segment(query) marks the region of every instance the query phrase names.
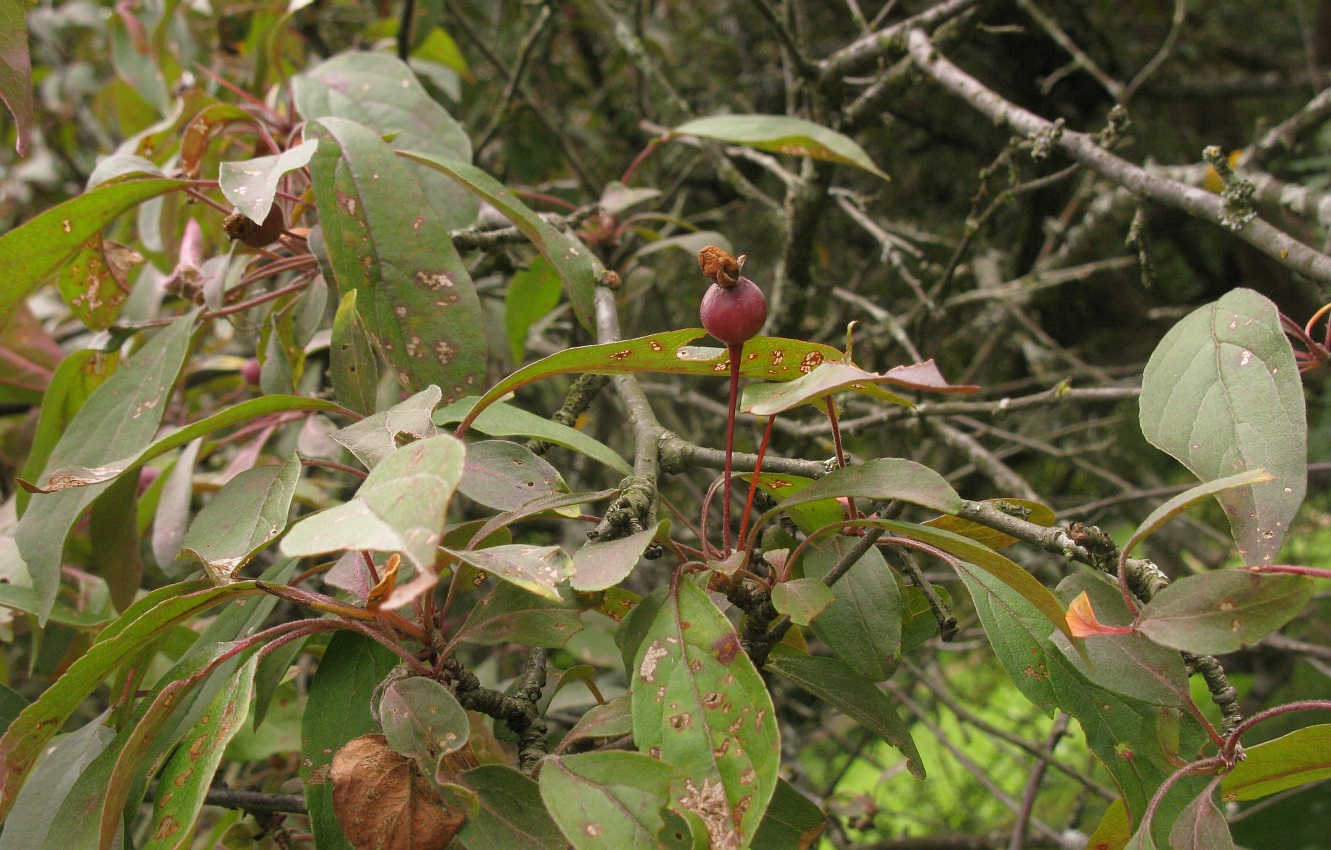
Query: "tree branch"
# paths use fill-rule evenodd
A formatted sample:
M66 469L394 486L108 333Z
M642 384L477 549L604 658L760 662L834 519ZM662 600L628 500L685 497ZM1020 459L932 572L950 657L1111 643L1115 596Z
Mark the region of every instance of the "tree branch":
M1161 177L1116 156L1097 145L1090 135L1058 129L1054 124L1004 99L939 54L923 31L915 28L908 35L909 52L916 64L945 88L1000 125L1024 135L1045 139L1070 157L1136 194L1184 211L1208 221L1230 227L1237 236L1286 267L1326 285L1331 285L1331 258L1305 245L1256 216L1242 225L1234 221L1222 198L1204 190Z

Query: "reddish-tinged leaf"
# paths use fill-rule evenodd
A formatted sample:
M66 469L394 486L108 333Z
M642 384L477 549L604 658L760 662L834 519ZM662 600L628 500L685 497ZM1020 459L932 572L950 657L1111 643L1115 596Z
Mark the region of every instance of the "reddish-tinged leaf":
M625 537L605 543L590 543L574 553L571 585L575 590L584 591L604 590L616 585L630 574L654 537L661 533L663 526L669 527L665 520L655 526Z
M740 409L744 412L764 416L780 413L802 404L815 403L838 391L867 392L873 386L884 384L938 393L974 393L980 389L976 385L950 385L939 372L933 360L915 365L896 367L883 374L869 372L846 362L825 362L806 375L787 383L752 385L745 390ZM879 398L912 407L910 400L885 392Z
M16 129L16 150L19 156L26 155L33 124L33 89L31 75L31 65L25 21L25 5L23 0L0 0L0 96L13 116Z
M200 165L211 141L220 130L232 123L255 123L254 117L236 105L228 103L212 103L199 110L186 126L181 138L180 163L186 175L192 178L198 177Z
M1207 787L1205 791L1190 803L1181 813L1170 831L1169 842L1171 850L1233 850L1234 846L1226 818L1212 798L1218 780Z
M384 690L378 709L378 716L388 744L400 754L415 759L426 777L434 777L443 757L457 751L469 741L470 725L467 713L448 689L438 682L424 677L414 676L390 683Z
M19 716L0 741L0 818L7 813L19 788L49 740L90 693L121 664L134 657L144 648L157 640L171 627L224 601L261 593L253 582L237 583L223 587L200 589L200 582L191 582L164 588L131 607L117 622L106 628L92 648L80 658Z
M1139 631L1162 645L1198 654L1226 654L1254 644L1261 638L1282 626L1303 611L1313 594L1314 583L1309 577L1287 574L1262 574L1241 570L1219 570L1183 578L1160 590L1142 610L1136 626Z
M1083 592L1074 599L1069 605L1066 616L1067 622L1073 636L1081 638L1093 636L1104 636L1133 634L1133 629L1129 626L1107 626L1099 622L1093 609L1087 593Z
M36 403L40 401L65 353L27 307L22 306L15 310L8 324L0 327L0 398L11 398L18 402Z
M556 595L554 599L527 591L516 584L505 581L498 584L492 592L475 604L457 635L458 640L473 644L490 645L516 644L552 648L563 647L571 636L583 629L579 608L566 602Z
M556 469L547 461L537 456L524 446L515 442L499 440L486 440L468 444L463 475L458 485L459 492L482 505L497 510L505 511L518 509L533 499L569 493L569 489Z
M552 601L558 601L560 597L555 587L572 576L574 571L572 559L558 546L539 546L531 544L512 544L477 550L444 549L450 554L468 564Z
M729 374L729 361L726 349L692 346L688 343L705 335L705 330L694 328L666 332L618 342L566 349L514 372L481 397L459 425L459 432L465 431L476 417L491 404L520 387L545 378L571 373L614 374L659 373L723 377ZM843 358L842 352L826 345L779 338L756 337L745 343L741 376L772 381L790 381L809 373L822 363ZM870 384L871 395L893 396Z

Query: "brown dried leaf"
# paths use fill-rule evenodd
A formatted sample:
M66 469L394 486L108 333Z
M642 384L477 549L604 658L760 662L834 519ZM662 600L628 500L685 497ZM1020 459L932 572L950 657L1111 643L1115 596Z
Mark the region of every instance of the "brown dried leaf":
M347 743L334 757L331 767L334 811L348 840L356 850L443 850L462 827L466 814L444 804L421 773L415 761L394 751L381 734L360 736Z

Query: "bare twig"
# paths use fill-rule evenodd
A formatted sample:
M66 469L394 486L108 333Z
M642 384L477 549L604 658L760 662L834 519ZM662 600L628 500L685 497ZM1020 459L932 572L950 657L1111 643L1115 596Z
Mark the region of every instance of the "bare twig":
M1231 227L1237 236L1288 268L1324 284L1331 284L1331 257L1313 249L1256 216L1237 227L1223 199L1202 189L1169 180L1120 158L1102 148L1088 135L1068 130L1058 131L1054 124L1004 99L936 52L925 31L914 29L908 35L910 55L918 65L945 88L996 122L1024 135L1045 137L1067 155L1134 193L1184 211L1210 222Z

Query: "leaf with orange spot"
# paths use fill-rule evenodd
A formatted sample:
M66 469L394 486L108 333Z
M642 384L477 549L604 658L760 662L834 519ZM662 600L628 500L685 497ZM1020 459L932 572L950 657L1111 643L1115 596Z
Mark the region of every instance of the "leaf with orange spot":
M254 655L230 677L193 728L189 730L162 772L154 802L150 838L143 846L143 850L177 850L188 845L186 839L191 835L228 743L240 731L249 712L258 657Z

